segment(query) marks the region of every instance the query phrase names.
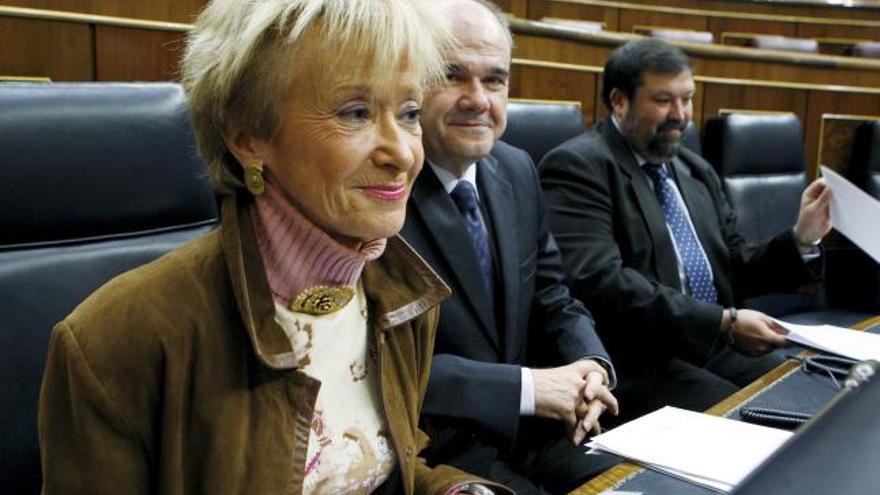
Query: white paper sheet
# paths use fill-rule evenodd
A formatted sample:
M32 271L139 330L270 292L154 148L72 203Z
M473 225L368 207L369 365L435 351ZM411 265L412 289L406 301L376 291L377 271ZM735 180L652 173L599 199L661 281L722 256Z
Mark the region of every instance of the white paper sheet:
M880 202L854 185L845 178L822 165L821 170L822 174L833 193L830 209L832 226L852 241L880 264Z
M780 320L776 320L778 324L788 330L787 339L805 346L858 360L876 359L880 361L880 335L829 325L803 325L790 323Z
M722 491L728 491L764 460L791 436L791 432L708 415L667 406L595 437L587 446L624 457L658 470Z

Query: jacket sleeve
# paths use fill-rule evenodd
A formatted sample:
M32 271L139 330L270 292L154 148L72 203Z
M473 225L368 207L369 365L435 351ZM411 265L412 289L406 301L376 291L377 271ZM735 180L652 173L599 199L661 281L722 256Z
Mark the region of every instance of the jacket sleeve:
M139 436L109 389L94 373L73 331L63 321L54 329L50 344L48 358L40 395L38 423L43 474L43 495L110 494L116 493L147 494L151 490L146 445Z
M546 208L534 166L530 166L529 171L533 176L535 191L538 227L538 244L535 274L535 292L529 318L530 322L530 363L542 366L561 366L587 357L603 359L608 366L610 376L614 376L611 360L596 332L593 319L582 302L572 297L565 279L560 250L550 230Z
M612 180L621 180L611 172L617 167L609 153L587 152L562 147L553 151L544 158L540 167L541 179L549 207L551 227L561 248L564 267L568 276L573 295L601 314L610 315L605 321L613 321L616 328L601 329L609 344L613 341L620 347L636 341L647 349L673 346L682 355L697 361L708 359L718 343L722 308L718 305L695 300L674 288L663 285L624 265L616 232L626 228L625 222L644 222L643 217L619 218L613 203L624 199L612 197L619 184L612 184ZM638 246L633 249L650 250L650 246Z
M420 454L415 460L415 471L414 475L415 485L414 493L428 495L442 495L454 492L455 488L466 483L481 483L493 489L496 494L507 494L514 495L513 491L502 485L489 481L447 465L437 465L430 468ZM423 356L430 356L433 352L434 340L439 313L436 307L427 313L425 318L421 319L422 328L415 329L418 334L428 336L420 341L422 346L427 346L419 354ZM418 375L418 382L420 402L420 410L423 405L432 361L428 359L423 362ZM416 432L417 451L421 453L430 443L429 436L420 429Z

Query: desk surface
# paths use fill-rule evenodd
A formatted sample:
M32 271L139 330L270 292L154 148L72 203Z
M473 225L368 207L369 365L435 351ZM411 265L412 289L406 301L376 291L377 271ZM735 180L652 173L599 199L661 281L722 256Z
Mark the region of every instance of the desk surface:
M740 408L748 404L755 406L797 410L812 413L817 411L836 394L837 390L828 377L816 374L808 374L800 371L800 363L792 358L748 386L706 411L709 415L738 417L737 413ZM570 493L577 495L593 495L612 489L641 492L645 495L711 495L717 493L700 486L688 483L668 475L646 469L629 462L624 462L606 471ZM852 328L880 333L880 315L855 324ZM812 351L803 351L798 356L807 355Z

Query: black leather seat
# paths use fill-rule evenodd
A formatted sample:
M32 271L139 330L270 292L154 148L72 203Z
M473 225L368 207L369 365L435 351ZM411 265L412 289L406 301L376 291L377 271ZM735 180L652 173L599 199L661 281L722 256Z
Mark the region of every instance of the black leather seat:
M580 106L572 103L538 102L517 101L508 103L507 113L508 117L507 127L500 139L507 143L527 151L534 163L538 164L545 154L563 142L584 132L585 128L583 117Z
M694 122L690 121L687 126L682 137L682 145L701 156L702 154L702 147L698 128Z
M0 379L5 385L0 401L0 494L36 494L41 486L37 436L37 401L50 331L81 300L114 275L151 260L191 238L212 229L217 219L216 202L207 178L206 168L197 156L183 92L177 84L0 84L0 153L4 173L0 185L0 333Z
M766 241L795 224L799 210L800 196L806 184L801 124L794 114L739 114L733 113L709 119L705 126L703 143L704 155L713 165L721 179L728 198L738 215L738 229L748 244L756 245ZM777 316L814 309L820 302L815 295L775 295L748 300L748 305Z

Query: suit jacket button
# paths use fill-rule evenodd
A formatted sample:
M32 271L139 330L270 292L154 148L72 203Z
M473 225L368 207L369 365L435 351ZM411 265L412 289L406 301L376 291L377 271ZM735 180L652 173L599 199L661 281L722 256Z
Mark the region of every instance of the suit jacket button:
M412 457L413 453L413 449L411 446L407 446L405 450L405 453L406 457Z

